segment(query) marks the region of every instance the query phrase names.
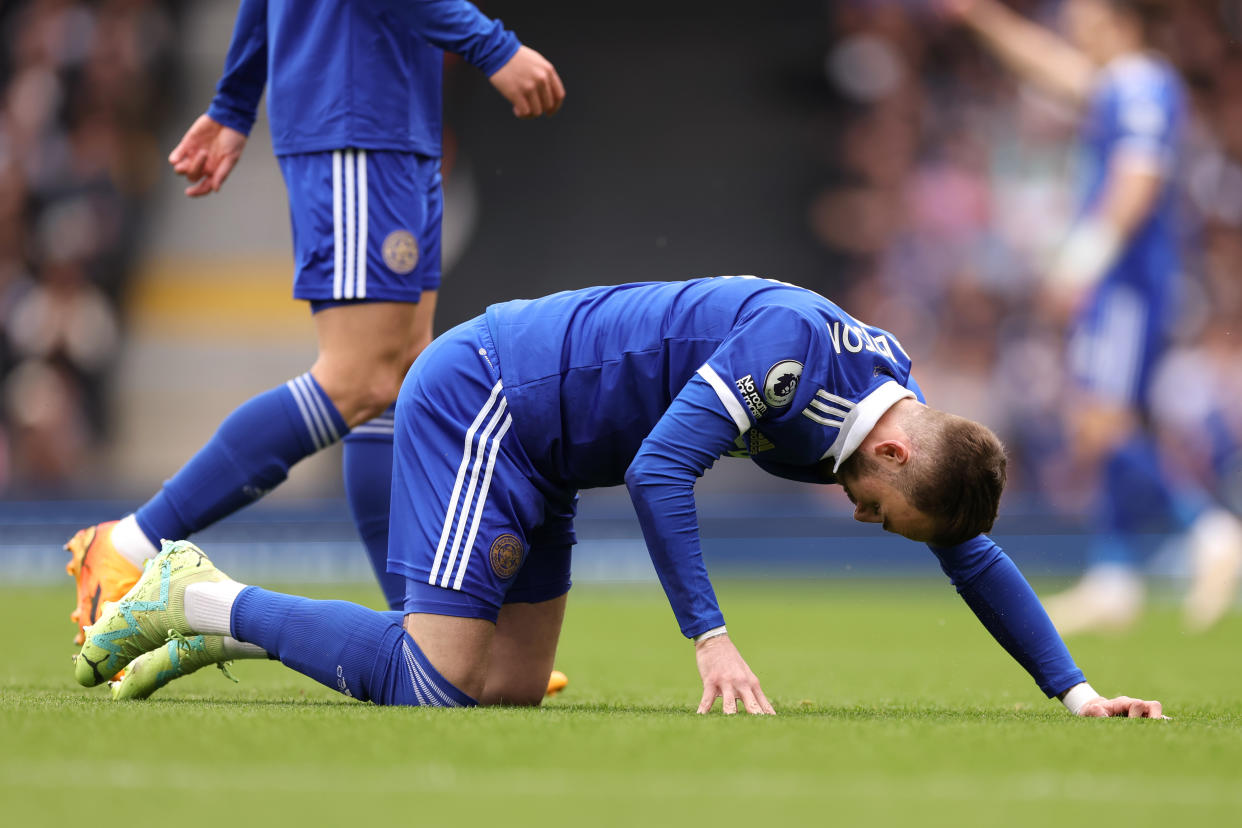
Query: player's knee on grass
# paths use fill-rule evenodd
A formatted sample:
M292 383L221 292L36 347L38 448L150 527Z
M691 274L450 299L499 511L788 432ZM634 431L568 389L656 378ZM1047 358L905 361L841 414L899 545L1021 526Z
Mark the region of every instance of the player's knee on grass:
M483 694L487 677L489 656L495 625L490 620L418 612L405 615L404 628L437 672L455 687L475 699L479 699Z
M563 593L548 600L506 603L500 611L491 648L487 678L480 703L526 706L538 706L546 695L549 674L552 670L565 610L567 595Z

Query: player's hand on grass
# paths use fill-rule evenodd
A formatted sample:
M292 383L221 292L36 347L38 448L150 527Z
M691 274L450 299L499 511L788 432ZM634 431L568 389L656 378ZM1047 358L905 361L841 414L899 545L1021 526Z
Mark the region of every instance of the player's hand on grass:
M565 96L565 89L553 65L538 52L522 45L514 56L490 77L490 82L513 106L513 114L519 118L532 118L544 115L554 115L560 108Z
M218 191L240 158L247 140L246 135L223 125L206 115L202 115L195 121L169 156L169 162L176 174L184 176L191 184L185 191L186 196L197 197Z
M727 635L720 635L695 644L696 658L704 689L697 713L704 714L710 712L717 697L723 698L723 712L727 715L736 713L739 701L747 713L775 715L775 711L764 695L759 682Z
M1148 701L1124 696L1108 699L1101 696L1086 702L1077 712L1077 716L1088 717L1119 717L1164 719L1162 704L1158 701Z

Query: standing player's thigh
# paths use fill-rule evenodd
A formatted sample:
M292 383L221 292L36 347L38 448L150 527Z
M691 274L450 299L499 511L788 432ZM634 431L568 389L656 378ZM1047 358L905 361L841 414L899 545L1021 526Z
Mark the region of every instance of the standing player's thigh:
M364 300L417 303L424 290L437 290L440 279L440 235L442 203L438 160L401 152L349 148L332 151L281 156L279 160L288 190L296 266L294 297L314 301Z
M1076 383L1099 404L1135 410L1143 405L1146 388L1163 339L1161 321L1153 311L1152 304L1140 290L1126 283L1104 282L1095 292L1078 320L1070 342L1070 366Z

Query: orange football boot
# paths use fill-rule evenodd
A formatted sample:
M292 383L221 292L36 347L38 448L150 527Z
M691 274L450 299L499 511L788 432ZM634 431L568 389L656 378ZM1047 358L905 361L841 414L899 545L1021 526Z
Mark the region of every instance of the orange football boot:
M552 697L567 687L568 683L568 677L562 672L555 669L551 671L546 692L546 697Z
M77 627L75 643L81 645L85 640L83 629L98 620L104 602L120 600L138 580L142 571L119 554L111 542L111 531L118 521L109 521L80 530L65 544L64 549L70 553L71 559L66 566L67 573L75 578L77 586L77 605L70 617Z

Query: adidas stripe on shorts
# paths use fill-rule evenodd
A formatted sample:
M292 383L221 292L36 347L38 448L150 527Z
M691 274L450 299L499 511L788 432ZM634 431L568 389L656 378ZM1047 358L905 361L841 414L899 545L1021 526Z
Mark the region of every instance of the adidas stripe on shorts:
M334 151L278 156L288 191L296 269L294 283L294 298L322 302L359 300L417 302L424 290L437 290L440 280L440 236L443 207L439 159L404 152L342 148Z
M566 593L570 587L570 551L575 539L573 529L576 493L542 477L535 470L514 435L496 354L485 321L480 318L461 324L435 340L418 359L403 384L396 406L393 478L388 570L407 577L405 611L495 620L503 603L546 601Z

